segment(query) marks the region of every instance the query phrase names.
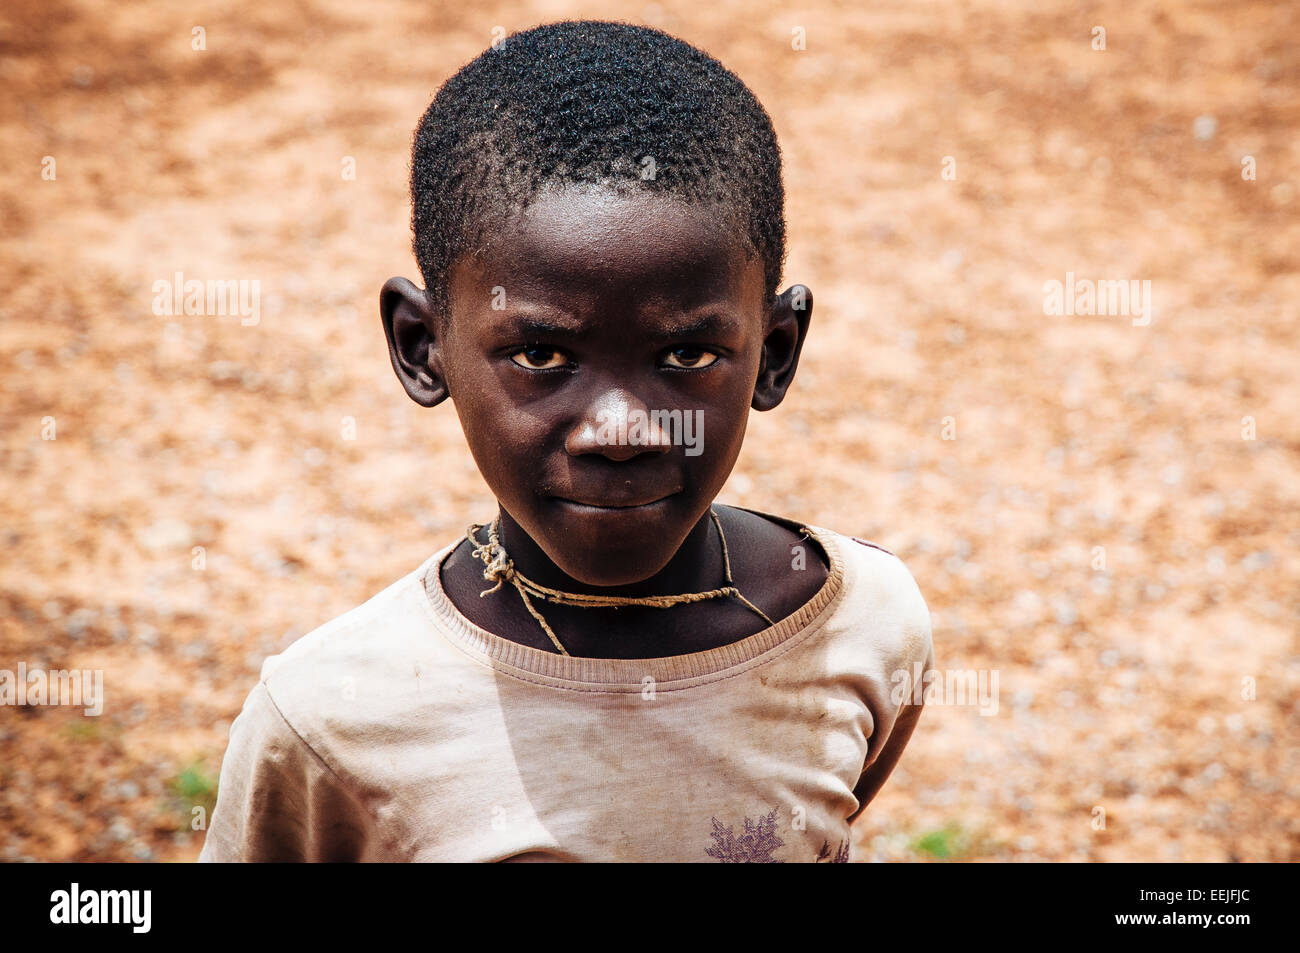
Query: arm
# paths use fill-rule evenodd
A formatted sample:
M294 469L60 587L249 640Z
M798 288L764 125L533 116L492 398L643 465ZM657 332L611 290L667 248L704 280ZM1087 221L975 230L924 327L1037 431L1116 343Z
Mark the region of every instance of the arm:
M859 803L857 810L847 818L850 824L855 820L883 786L895 767L909 741L923 709L923 705L906 705L900 710L887 743L876 759L862 774L853 792Z
M878 793L892 773L911 737L924 708L924 691L907 691L897 709L885 743L873 760L868 760L853 791L859 806L847 819L850 825ZM921 637L913 644L920 650L916 654L924 658L921 668L920 685L924 686L934 665L934 657L929 615L922 602L914 629ZM904 659L905 665L901 670L912 673L914 663ZM913 687L909 680L909 688Z
M302 740L277 707L264 682L258 682L231 728L230 741L220 772L218 798L199 862L355 861L368 859L368 849L375 843L373 818L326 763Z

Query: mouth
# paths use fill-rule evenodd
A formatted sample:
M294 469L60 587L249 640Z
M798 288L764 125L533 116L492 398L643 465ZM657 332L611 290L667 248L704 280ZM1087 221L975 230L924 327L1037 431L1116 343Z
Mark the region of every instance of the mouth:
M664 495L657 495L620 500L597 499L591 498L576 499L557 496L552 498L557 502L569 508L585 511L608 512L617 512L642 509L652 507L665 502L676 495L678 491Z

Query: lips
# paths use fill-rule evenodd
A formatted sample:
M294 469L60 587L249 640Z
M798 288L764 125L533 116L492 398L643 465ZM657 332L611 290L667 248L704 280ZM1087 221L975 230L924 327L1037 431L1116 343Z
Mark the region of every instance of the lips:
M584 494L554 495L553 498L560 502L578 506L599 509L631 509L651 505L665 500L679 492L675 490L670 492L642 492L634 494L626 493L602 495L592 494Z

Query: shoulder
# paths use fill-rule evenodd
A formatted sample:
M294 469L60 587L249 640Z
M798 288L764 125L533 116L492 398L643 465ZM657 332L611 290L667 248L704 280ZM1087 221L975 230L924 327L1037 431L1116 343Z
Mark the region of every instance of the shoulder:
M766 525L769 532L784 533L787 538L802 540L811 534L826 552L835 552L842 573L839 615L856 631L869 631L873 640L888 645L888 654L898 659L927 659L931 653L931 626L929 610L917 582L901 558L879 544L807 522L747 508L727 507L732 511L747 517L751 525Z
M282 653L266 658L262 668L262 680L274 683L293 673L316 666L363 661L372 654L376 643L412 622L420 623L420 571L407 574L361 604L320 625L292 643Z
M926 665L933 657L930 613L917 581L907 566L899 556L873 542L819 527L809 527L835 546L843 562L843 613L871 632L878 645L899 665L920 661Z
M855 587L901 610L910 610L910 614L924 614L928 620L928 609L914 576L901 558L893 552L871 541L823 530L833 534L846 561L852 564L856 572Z
M348 721L370 714L383 718L383 699L392 695L390 688L419 670L421 653L426 652L436 628L423 583L424 575L443 551L356 607L311 630L280 653L264 659L260 681L286 720L309 740L316 727Z

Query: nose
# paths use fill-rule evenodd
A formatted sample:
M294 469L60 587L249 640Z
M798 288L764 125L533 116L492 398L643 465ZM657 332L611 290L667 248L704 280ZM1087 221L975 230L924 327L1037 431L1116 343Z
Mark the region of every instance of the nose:
M671 436L665 427L667 418L655 413L626 388L615 387L601 390L590 400L566 439L565 448L570 455L599 454L616 461L623 461L645 453L664 454L671 448Z

